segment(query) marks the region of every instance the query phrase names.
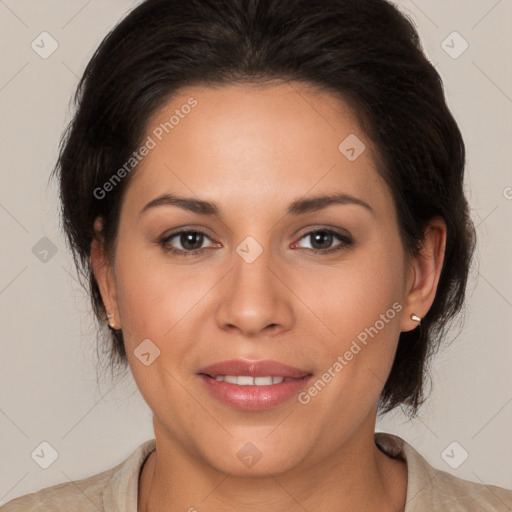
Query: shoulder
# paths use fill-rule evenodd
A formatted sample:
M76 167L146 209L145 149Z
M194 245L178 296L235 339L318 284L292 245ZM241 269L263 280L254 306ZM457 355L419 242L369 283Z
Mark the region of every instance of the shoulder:
M404 440L397 436L383 433L377 433L374 440L384 451L392 456L397 456L406 460L408 469L408 485L405 512L414 512L428 510L459 512L479 512L483 510L487 512L503 512L512 510L512 491L496 486L473 482L459 478L447 472L434 468L410 445Z
M78 512L95 512L107 510L112 511L122 510L128 512L134 504L136 509L138 486L138 479L140 468L146 457L154 448L155 440L150 440L141 445L126 459L118 465L107 470L84 479L67 482L44 488L36 492L21 496L10 501L0 508L0 512L68 512L72 510Z
M39 491L21 496L10 501L0 508L0 512L19 512L44 511L53 512L69 510L72 503L72 510L84 512L103 510L102 499L102 493L105 487L108 486L115 468L103 472L84 479L64 483L41 489Z

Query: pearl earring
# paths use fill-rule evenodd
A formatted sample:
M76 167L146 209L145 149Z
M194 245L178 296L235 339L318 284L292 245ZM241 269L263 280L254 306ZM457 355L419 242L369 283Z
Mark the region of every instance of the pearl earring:
M114 315L112 314L108 314L107 316L107 320L109 320L109 326L112 328L114 328L114 326L113 322L110 321L111 317L112 319Z
M417 316L417 315L413 313L412 315L411 313L411 319L414 321L418 322L419 325L421 322L421 318Z

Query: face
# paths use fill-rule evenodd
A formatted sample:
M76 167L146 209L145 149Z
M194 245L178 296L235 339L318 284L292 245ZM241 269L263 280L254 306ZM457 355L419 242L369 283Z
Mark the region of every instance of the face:
M378 399L391 366L400 332L417 326L409 320L411 295L416 275L400 238L392 195L376 169L376 152L346 103L329 94L297 83L254 87L238 85L183 89L148 122L145 140L149 149L136 169L122 203L115 259L104 279L97 273L107 310L115 314L116 328L122 328L131 370L142 395L154 413L155 436L162 443L174 446L214 468L234 474L262 475L313 466L373 432ZM339 202L311 201L325 195L338 195ZM166 194L189 199L189 203L163 198Z

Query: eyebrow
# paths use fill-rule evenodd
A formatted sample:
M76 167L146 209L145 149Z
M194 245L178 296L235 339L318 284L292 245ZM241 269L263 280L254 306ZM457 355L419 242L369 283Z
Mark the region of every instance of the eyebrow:
M362 207L375 215L374 211L370 205L364 201L348 194L342 193L331 193L333 194L323 195L307 198L299 198L295 200L290 204L286 213L288 215L298 215L318 211L333 205L357 205ZM216 216L220 216L220 209L216 203L188 197L181 197L171 193L167 193L159 196L147 203L138 214L141 215L151 209L161 206L175 206L201 215Z

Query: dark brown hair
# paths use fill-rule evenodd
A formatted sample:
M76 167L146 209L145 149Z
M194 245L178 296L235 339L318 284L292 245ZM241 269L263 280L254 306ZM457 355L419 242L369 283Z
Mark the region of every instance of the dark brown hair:
M434 303L416 330L401 333L393 366L380 398L380 413L403 404L412 416L424 399L424 382L428 360L440 343L448 323L462 308L475 236L463 190L465 151L462 135L446 104L441 78L422 52L418 35L412 23L386 0L147 0L135 8L105 37L88 64L75 94L76 112L61 141L59 158L54 171L60 182L62 224L84 287L88 287L101 339L109 338L109 363L126 367L127 360L121 330L109 333L105 321L106 313L90 262L93 221L100 215L104 220L103 238L107 255L114 257L121 199L136 168L100 200L94 193L122 166L144 138L148 120L178 89L191 85L218 85L236 83L264 83L275 80L298 81L328 90L350 104L379 153L380 172L393 192L403 244L412 253L419 250L427 222L439 214L448 225L445 259Z

